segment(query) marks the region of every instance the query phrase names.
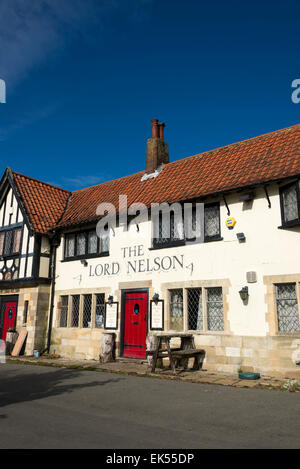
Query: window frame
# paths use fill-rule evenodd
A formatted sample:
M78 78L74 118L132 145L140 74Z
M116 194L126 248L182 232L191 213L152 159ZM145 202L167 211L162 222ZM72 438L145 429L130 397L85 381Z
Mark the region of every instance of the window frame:
M292 281L281 282L277 282L273 284L274 290L275 311L276 329L277 335L284 336L295 336L299 337L300 333L300 330L296 331L283 331L279 329L279 322L278 305L278 301L280 301L280 299L277 294L278 292L278 287L291 284L295 285L295 300L297 301L298 317L298 322L300 327L300 309L299 286L299 282L296 280L290 280Z
M220 202L213 202L204 204L204 227L203 225L204 233L204 243L215 241L219 241L223 239L221 236L221 221ZM219 234L212 236L205 236L205 209L210 207L214 207L214 206L218 207L218 228ZM155 241L158 238L152 238L152 246L149 250L162 249L172 247L176 247L183 246L192 241L185 237L181 240L182 239L171 240L171 239L164 243ZM161 223L161 212L159 215L159 223ZM184 211L183 213L183 225L184 223ZM171 222L171 216L170 218L170 224ZM153 226L152 231L153 233Z
M67 328L68 326L69 309L70 305L70 295L61 295L60 298L60 307L59 318L58 327L61 328ZM63 318L62 313L64 313L65 314L64 321L65 319L64 324L66 325L62 325L63 322L62 319ZM63 303L63 298L66 298L66 303L64 306ZM66 307L66 311L63 311L63 306Z
M209 242L222 240L221 233L221 223L220 206L220 202L214 202L210 203L204 204L204 241L205 243ZM218 229L219 233L217 235L211 236L205 236L205 208L216 207L214 206L218 207Z
M197 285L180 285L168 288L168 327L171 331L171 310L170 293L172 290L176 290L183 289L183 327L182 331L184 332L196 334L205 334L218 335L227 334L228 332L227 328L228 328L226 317L225 310L226 299L224 291L224 286L217 282L212 285L203 284ZM207 299L207 290L212 288L221 288L222 295L223 317L223 330L213 330L208 328ZM189 302L188 298L189 294L189 290L201 290L202 310L202 317L203 329L190 329L189 326L190 323L189 318Z
M300 225L300 193L299 180L296 180L279 188L280 201L281 215L281 219L282 227L291 227ZM297 206L298 218L289 221L285 221L285 217L284 206L283 196L284 192L295 185L296 189L297 201Z
M64 245L63 258L62 262L67 261L71 261L91 258L104 257L109 256L109 251L100 252L101 246L101 240L96 233L97 239L97 253L89 253L89 233L96 232L96 230L97 229L86 229L88 230L83 230L72 232L65 233L64 238ZM84 234L85 238L85 254L77 254L78 249L77 248L77 242L78 236ZM67 256L68 238L70 236L74 236L74 256Z
M182 322L182 330L184 330L185 322L185 302L184 300L185 296L185 292L183 287L180 287L176 288L172 288L168 289L169 314L169 330L174 330L181 331L181 329L176 329L174 328L172 329L172 322L174 323L176 319L180 319ZM174 304L178 306L180 305L180 308L182 312L182 316L173 316L171 315L172 307ZM175 292L181 292L182 297L182 301L176 303L171 301L172 295Z
M0 253L0 258L6 259L10 258L14 258L18 257L21 253L22 249L23 227L21 226L20 226L12 228L6 229L0 231L0 235L4 235L3 246L2 253ZM15 238L15 233L20 230L20 234L19 249L18 251L13 251L13 249ZM8 233L12 233L10 241L9 253L6 254L5 251L6 245L6 241Z
M104 329L105 301L106 293L103 291L91 291L89 290L86 292L74 294L71 292L62 292L60 293L56 311L56 327L60 329L72 328L85 330L87 331ZM90 296L90 327L85 326L85 297L87 297ZM78 318L76 318L76 324L78 320L78 325L74 325L73 302L73 297L78 297ZM102 316L102 323L97 325L96 320L97 307L101 307L102 313L98 316ZM63 298L66 298L64 324L62 326L62 306ZM101 301L97 302L97 297L101 297Z

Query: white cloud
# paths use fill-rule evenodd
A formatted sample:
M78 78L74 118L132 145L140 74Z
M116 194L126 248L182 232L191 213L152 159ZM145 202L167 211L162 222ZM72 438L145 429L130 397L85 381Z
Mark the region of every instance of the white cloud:
M13 87L25 77L35 65L47 60L48 55L54 51L63 50L67 43L71 41L77 35L88 35L88 28L97 26L97 30L101 29L103 18L118 9L123 9L127 14L130 10L131 18L138 17L138 12L143 11L153 0L0 0L0 77L6 81L8 87Z
M94 175L79 175L81 176L68 177L64 177L62 178L63 184L69 187L76 189L84 188L103 183L109 179L109 177L100 176Z

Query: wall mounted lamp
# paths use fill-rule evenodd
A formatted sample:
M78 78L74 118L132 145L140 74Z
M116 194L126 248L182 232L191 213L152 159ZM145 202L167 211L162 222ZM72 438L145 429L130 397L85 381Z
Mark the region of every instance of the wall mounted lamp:
M159 298L159 294L157 293L155 293L152 298L152 299L155 303L156 305L158 302Z
M108 299L108 303L111 304L113 303L113 299L114 299L112 295L109 295Z
M248 290L248 286L246 286L242 288L239 292L241 298L244 302L248 300L249 294Z

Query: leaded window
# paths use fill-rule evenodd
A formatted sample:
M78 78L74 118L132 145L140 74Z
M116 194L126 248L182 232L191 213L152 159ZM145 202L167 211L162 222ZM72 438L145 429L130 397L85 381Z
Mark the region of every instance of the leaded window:
M78 327L79 325L79 313L80 297L79 295L76 295L72 296L72 306L71 323L71 327Z
M73 234L71 234L66 236L66 242L65 257L67 258L76 256L75 255L75 235Z
M12 251L14 253L18 253L20 252L21 244L21 237L22 229L20 228L14 230L13 238L13 242Z
M21 242L22 228L17 228L15 229L8 230L0 233L0 256L11 256L19 254L21 249Z
M170 246L178 244L183 244L189 238L188 233L184 233L184 221L182 217L174 215L174 212L170 212L170 217L164 217L160 212L158 222L158 238L153 238L153 247ZM208 204L204 206L204 241L219 240L221 235L220 228L220 207L218 202L213 204ZM192 227L195 231L196 221L196 213L201 217L201 211L197 212L193 207L192 214ZM202 231L203 229L203 220L198 220ZM182 215L184 215L184 210L182 210ZM154 228L154 232L156 235L156 231Z
M91 254L96 254L98 250L98 239L96 231L90 231L88 234L88 253Z
M219 204L212 204L204 207L204 237L205 241L213 240L216 239L220 238L220 209Z
M96 294L95 311L95 327L98 328L103 328L104 326L104 317L105 299L105 295L103 294Z
M299 201L300 197L299 190L299 181L281 188L280 193L281 201L282 221L282 225L294 225L300 223L300 212Z
M104 253L108 253L109 251L110 244L109 243L110 240L109 235L109 230L107 226L103 231L102 235L101 233L100 244L101 252Z
M76 244L77 250L77 254L78 256L82 256L86 254L86 234L84 233L79 233L76 238L77 242Z
M284 332L291 333L300 331L299 318L298 301L297 303L296 284L294 283L288 283L286 284L280 284L276 286L276 301L277 305L278 325L278 332Z
M206 288L206 296L207 318L207 330L212 331L224 331L224 323L223 306L223 302L222 289L223 288L219 287Z
M61 302L60 321L60 327L67 327L68 311L68 296L61 296Z
M107 229L101 237L100 240L97 235L96 230L90 230L83 232L73 233L65 235L65 259L70 260L74 258L78 258L95 257L102 254L108 254L109 250L109 230Z
M91 320L92 300L92 295L90 294L86 295L84 295L83 302L83 328L91 328Z
M202 294L202 288L193 288L187 290L188 296L188 330L203 330L203 317Z
M173 210L168 216L165 215L164 217L162 213L159 214L158 238L154 238L154 246L158 247L162 245L168 245L177 244L184 241L183 223L182 217L175 217Z
M184 290L180 289L169 290L170 298L170 329L178 330L182 330L183 328L183 291Z
M3 254L4 246L5 235L5 232L0 232L0 256L4 255Z

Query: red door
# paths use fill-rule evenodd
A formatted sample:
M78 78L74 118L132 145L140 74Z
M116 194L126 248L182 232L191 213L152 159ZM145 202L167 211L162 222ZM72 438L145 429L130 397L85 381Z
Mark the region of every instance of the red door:
M147 308L148 296L147 292L125 292L125 306L124 329L124 342L123 357L142 358L146 358L146 346L147 324Z
M17 309L17 301L15 300L8 300L2 299L2 314L0 328L0 338L5 341L6 339L6 335L9 328L15 328L16 317Z

